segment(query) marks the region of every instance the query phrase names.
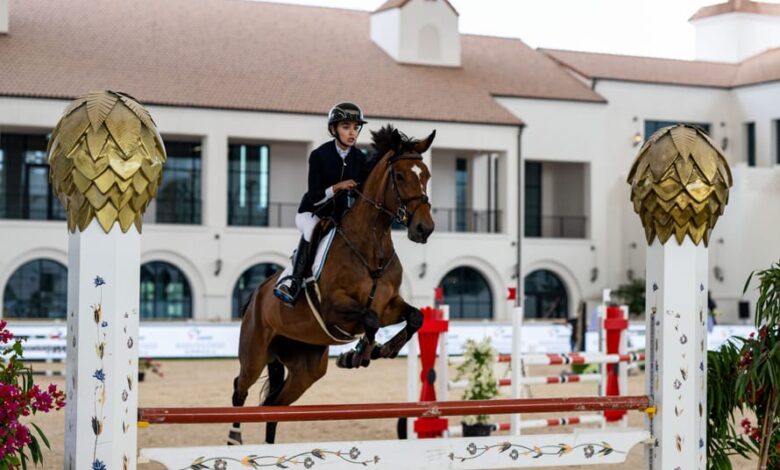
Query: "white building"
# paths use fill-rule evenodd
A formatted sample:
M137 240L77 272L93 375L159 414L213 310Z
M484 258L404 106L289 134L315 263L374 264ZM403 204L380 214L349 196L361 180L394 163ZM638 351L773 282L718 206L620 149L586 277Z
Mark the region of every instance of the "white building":
M731 203L713 235L710 286L726 321L737 321L739 302L755 299L741 291L748 273L780 259L780 105L780 11L772 5L737 0L701 9L691 20L697 30L697 50L704 61L683 61L551 50L533 50L519 40L459 34L457 13L446 0L390 0L373 13L233 0L102 1L0 0L0 284L4 318L64 318L67 236L62 211L47 184L46 139L68 101L89 90L107 88L127 92L147 104L167 144L169 159L159 197L147 212L142 249L142 315L148 319L228 320L235 317L242 296L288 257L298 238L292 220L305 185L307 153L328 138L324 114L338 100L353 100L363 105L372 130L389 121L409 135L422 136L437 128L437 138L426 159L433 175L430 189L438 227L427 245L414 245L399 231L394 238L405 269L403 293L415 305L432 304L434 288L441 285L456 317L507 319L506 287L515 285L518 232L518 170L524 170L522 264L529 316L572 316L582 302L598 302L603 288L617 286L643 274L645 237L628 201L626 174L642 139L658 127L679 121L701 124L725 147L735 175ZM370 133L364 130L359 145L370 145Z

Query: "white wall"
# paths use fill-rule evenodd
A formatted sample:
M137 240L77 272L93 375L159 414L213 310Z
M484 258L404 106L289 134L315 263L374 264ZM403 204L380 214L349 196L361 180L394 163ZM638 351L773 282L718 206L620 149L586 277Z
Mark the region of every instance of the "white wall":
M0 34L9 33L9 11L8 0L0 0Z
M730 13L699 19L691 22L695 28L696 42L696 59L703 60L735 63L774 47L780 46L780 17L769 15L764 15L745 13Z
M745 139L744 124L748 122L755 122L756 146L756 167L772 167L777 165L777 137L775 133L774 121L780 119L780 82L771 83L737 88L732 92L732 107L735 124L734 145L729 147L728 153L736 156L736 161L747 162L746 151L747 145Z
M329 139L322 116L246 112L153 106L148 106L163 135L203 135L203 225L196 226L148 224L144 226L142 242L142 262L157 260L169 261L181 269L191 284L194 301L194 317L199 320L225 320L229 318L232 289L241 273L254 264L262 262L284 263L297 242L297 231L291 228L260 228L227 226L227 147L229 139L272 142L272 170L288 174L297 172L292 162L298 159L302 176L306 173L305 161L309 151L302 151ZM426 245L412 244L402 232L393 234L400 258L406 269L402 293L415 305L430 305L433 300L433 289L449 269L465 264L478 268L494 288L498 319L506 319L509 314L503 299L505 286L510 284L515 253L512 243L515 234L511 231L504 234L449 234L436 231ZM428 163L439 149L460 149L467 154L489 151L506 155L504 181L507 197L516 198L516 186L509 186L516 172L517 128L510 126L491 126L397 120L395 124L409 136L426 137L435 127L438 131L433 150L424 156ZM67 235L64 222L48 222L0 220L0 288L21 263L40 256L66 261ZM0 133L10 128L48 131L55 125L68 102L62 100L28 99L0 97ZM507 212L503 225L511 229L516 226L516 215ZM282 193L285 197L305 192L305 185L300 181L300 186ZM370 141L370 132L362 132L358 144L367 145ZM217 259L222 259L222 271L215 275ZM437 182L435 163L431 187L435 190ZM419 277L423 262L427 265L425 277ZM473 249L475 239L481 248L477 254ZM272 192L281 186L272 182ZM275 156L287 157L276 162Z
M273 203L299 203L307 184L308 157L311 150L310 145L302 143L286 143L278 142L270 144L270 166L269 170L270 184L269 200Z
M458 67L461 63L460 35L458 29L458 17L444 1L414 0L401 7L371 14L371 39L395 60L404 63Z

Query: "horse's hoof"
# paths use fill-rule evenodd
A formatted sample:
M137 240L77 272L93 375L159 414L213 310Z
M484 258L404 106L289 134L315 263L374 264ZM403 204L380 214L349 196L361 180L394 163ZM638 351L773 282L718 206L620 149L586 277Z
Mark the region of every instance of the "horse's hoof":
M243 443L241 433L237 433L233 431L231 431L227 440L227 444L228 446L237 445L242 445Z
M347 351L349 352L339 354L336 364L338 368L349 369L353 368L353 361L354 351Z

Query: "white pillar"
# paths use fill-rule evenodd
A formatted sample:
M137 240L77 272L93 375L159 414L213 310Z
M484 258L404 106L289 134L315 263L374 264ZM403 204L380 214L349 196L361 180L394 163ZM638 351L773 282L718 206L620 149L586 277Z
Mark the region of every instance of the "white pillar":
M707 355L706 320L707 296L707 248L702 244L696 245L686 237L681 245L671 241L663 245L656 239L647 249L646 330L650 335L646 343L646 379L647 393L657 408L656 416L648 421L649 430L656 440L647 450L648 468L668 470L678 468L706 470Z
M123 234L117 222L107 235L95 218L83 233L78 231L69 234L67 346L67 393L65 447L65 469L136 469L138 385L138 356L140 235L134 226Z

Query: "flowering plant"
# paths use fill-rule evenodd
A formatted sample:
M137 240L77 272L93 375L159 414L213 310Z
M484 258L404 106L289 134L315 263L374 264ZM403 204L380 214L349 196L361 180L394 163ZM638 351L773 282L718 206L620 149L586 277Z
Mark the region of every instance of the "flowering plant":
M65 403L64 392L57 389L56 385L50 384L45 391L33 383L32 369L24 364L22 342L18 339L14 340L13 334L6 328L7 322L0 319L0 470L19 468L26 469L30 458L34 464L42 463L42 453L41 442L49 449L49 443L41 429L33 423L28 424L36 430L37 436L19 419L41 412L46 413L53 409L61 409ZM25 449L29 450L29 457L26 453Z
M780 467L780 261L768 269L756 273L759 281L755 320L755 324L758 334L751 333L748 338L738 338L736 342L727 343L717 352L710 352L708 356L708 405L709 417L708 434L709 460L719 464L711 468L730 468L727 459L728 455L738 454L747 457L752 454L758 457L757 469ZM755 416L755 423L749 417L741 420L742 435L733 424L736 411ZM746 292L753 277L752 273L745 286Z
M497 382L493 369L496 359L496 352L491 343L491 339L487 337L479 343L471 339L466 341L464 355L465 361L458 366L456 380L467 377L468 383L463 395L464 400L482 400L494 398L499 394ZM489 415L464 416L464 424L487 424L489 420Z

